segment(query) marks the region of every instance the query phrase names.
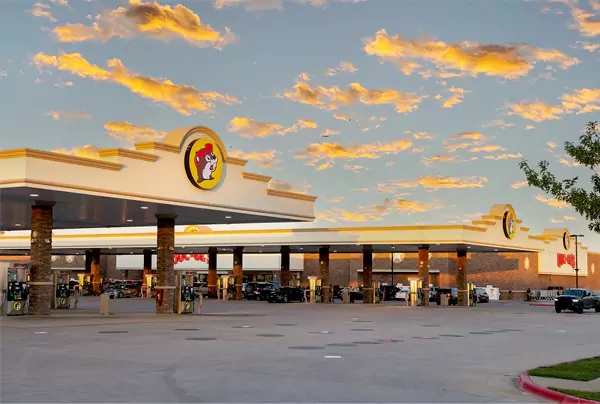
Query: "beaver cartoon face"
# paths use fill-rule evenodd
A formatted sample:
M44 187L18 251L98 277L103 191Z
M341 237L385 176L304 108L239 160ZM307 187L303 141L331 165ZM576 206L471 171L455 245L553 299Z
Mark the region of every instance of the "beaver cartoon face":
M198 150L195 157L195 164L197 168L197 175L198 173L197 184L207 180L212 180L213 178L212 174L216 171L218 162L218 157L214 154L213 150L213 146L211 143L207 143L203 149Z

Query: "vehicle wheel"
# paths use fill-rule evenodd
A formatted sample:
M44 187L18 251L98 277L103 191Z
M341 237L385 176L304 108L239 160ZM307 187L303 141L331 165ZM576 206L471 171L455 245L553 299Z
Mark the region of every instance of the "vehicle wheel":
M599 313L600 311L600 307L596 307L595 310L596 313Z
M574 311L578 314L583 314L584 311L583 308L578 308Z
M118 297L119 298L123 298L124 296L123 292L119 292Z
M555 312L557 313L561 313L562 310L560 309L562 308L556 307L555 308Z
M288 298L289 297L285 296L283 298L283 303L288 303Z
M273 303L273 301L269 299L268 302L269 303Z

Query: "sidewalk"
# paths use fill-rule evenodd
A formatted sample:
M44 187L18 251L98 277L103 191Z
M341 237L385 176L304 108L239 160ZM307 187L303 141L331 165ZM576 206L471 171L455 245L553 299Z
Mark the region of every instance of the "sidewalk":
M527 372L523 372L517 380L517 385L523 390L542 398L563 404L591 404L600 402L575 397L549 389L551 387L569 390L574 390L594 392L600 391L600 378L586 382L562 379L529 376Z

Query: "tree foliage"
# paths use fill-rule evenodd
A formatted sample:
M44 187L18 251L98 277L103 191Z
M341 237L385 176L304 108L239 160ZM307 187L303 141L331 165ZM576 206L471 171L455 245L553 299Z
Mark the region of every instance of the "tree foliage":
M540 189L560 201L564 201L570 205L589 222L589 229L600 234L600 177L596 169L600 164L600 134L598 122L589 122L584 133L579 139L579 145L571 142L565 142L564 147L565 153L582 166L590 169L593 173L591 177L591 190L587 190L578 185L579 177L560 180L549 170L549 165L548 161L542 161L537 164L537 169L531 167L525 159L518 164L525 174L529 185Z

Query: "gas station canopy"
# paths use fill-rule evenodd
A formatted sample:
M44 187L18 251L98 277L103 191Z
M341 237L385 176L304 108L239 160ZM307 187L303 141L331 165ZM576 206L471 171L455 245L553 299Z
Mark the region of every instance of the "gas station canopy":
M53 229L143 226L156 226L157 215L176 216L176 223L184 225L201 224L254 223L309 221L314 220L314 202L317 197L270 188L271 177L249 173L243 170L248 161L227 156L227 148L212 130L204 127L175 129L161 142L137 143L134 150L114 148L99 150L98 159L86 158L39 150L23 149L0 151L0 231L23 230L30 228L32 205L53 204Z

